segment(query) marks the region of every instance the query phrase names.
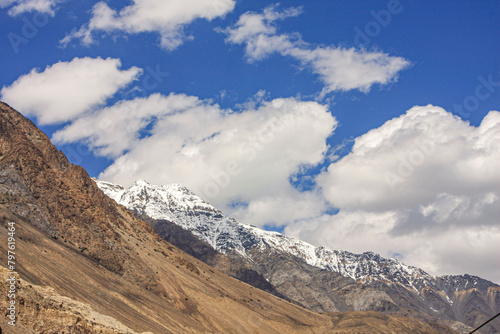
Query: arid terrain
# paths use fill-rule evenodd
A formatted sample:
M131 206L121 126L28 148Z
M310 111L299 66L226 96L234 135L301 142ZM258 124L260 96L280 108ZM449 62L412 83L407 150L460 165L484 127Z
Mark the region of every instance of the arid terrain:
M4 276L7 270L7 228L9 222L15 222L17 289L17 320L14 332L2 319L1 326L4 332L21 333L302 333L454 333L448 327L407 317L383 315L375 312L315 313L230 277L185 253L159 237L148 224L138 219L129 211L104 195L81 167L70 164L66 158L33 123L5 104L0 104L0 225L0 261ZM8 303L5 279L0 284L1 306L4 310Z

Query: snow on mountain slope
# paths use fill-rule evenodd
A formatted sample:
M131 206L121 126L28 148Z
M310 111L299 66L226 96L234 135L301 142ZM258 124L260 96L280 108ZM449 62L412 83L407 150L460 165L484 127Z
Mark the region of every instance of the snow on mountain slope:
M436 279L419 268L408 266L394 259L386 259L372 252L366 252L362 254L356 254L345 251L328 249L324 247L316 247L306 242L275 232L266 231L249 225L239 223L234 219L228 217L180 184L163 185L159 186L150 184L143 180L137 181L128 189L106 182L95 180L101 190L116 201L139 214L143 214L158 220L167 220L181 226L223 253L236 252L251 260L249 253L251 249L262 249L267 247L274 251L295 256L312 266L338 273L356 280L382 280L401 284L416 291L425 286L436 286Z
M167 220L187 230L219 251L238 261L251 265L281 294L316 312L368 310L401 314L424 318L441 319L448 321L458 321L475 328L500 310L500 287L493 283L471 275L455 275L435 277L418 268L406 265L394 259L386 259L372 252L360 254L314 246L306 242L275 232L265 231L256 227L240 223L224 214L180 184L157 186L139 180L128 189L109 183L95 180L98 186L111 198L139 214L155 219L158 225ZM500 323L495 323L494 330L500 331ZM350 283L353 278L358 284Z

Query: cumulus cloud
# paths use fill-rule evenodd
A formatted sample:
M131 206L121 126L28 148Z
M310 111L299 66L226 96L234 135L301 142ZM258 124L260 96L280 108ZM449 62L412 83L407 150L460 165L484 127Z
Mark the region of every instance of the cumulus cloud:
M273 196L264 195L254 199L245 206L229 210L229 213L239 221L259 226L284 226L304 222L310 223L313 220L321 217L324 212L329 208L328 204L319 192L313 191L300 192L287 186L283 188L287 190Z
M295 58L304 66L310 68L312 72L318 75L325 85L323 94L335 91L343 91L355 89L366 92L375 84L386 84L396 80L399 72L409 66L409 62L403 58L390 56L386 53L331 46L324 47L320 46L313 46L302 40L299 34L278 34L276 22L283 19L301 14L301 8L290 8L279 12L276 6L270 6L261 13L249 12L242 14L234 26L221 30L227 35L226 42L234 44L245 44L245 53L248 61L252 62L264 59L270 54L275 53Z
M121 64L119 59L86 58L84 58L75 58L69 62L60 62L46 67L42 72L35 68L29 73L18 78L12 85L3 87L0 93L3 100L29 116L35 116L41 125L62 123L71 120L97 106L104 104L108 98L114 95L117 91L136 79L141 72L140 68L132 67L127 70L120 70Z
M418 266L434 274L465 273L476 274L500 283L500 271L496 265L500 248L500 228L498 224L500 213L500 149L500 112L492 111L484 118L479 126L473 126L439 107L430 106L416 107L357 138L350 153L329 166L316 180L330 204L341 210L335 215L324 215L320 218L289 224L285 232L316 244L359 252L371 250L386 256L396 257L410 264Z
M366 251L374 251L386 257L396 258L407 264L419 267L434 275L455 274L466 274L476 275L500 283L500 271L497 266L499 250L500 230L498 224L484 226L470 225L454 226L448 222L446 228L440 230L431 228L394 235L393 230L399 223L405 220L406 216L399 211L375 212L341 210L336 216L324 215L318 218L296 222L289 225L285 228L284 233L319 245L360 253Z
M111 8L104 2L99 2L94 5L89 23L73 31L60 41L62 45L67 45L72 39L80 39L83 45L90 45L94 43L94 36L96 32L107 33L122 32L132 34L147 32L157 32L160 36L160 43L163 48L171 50L179 46L185 38L183 27L197 19L211 20L224 15L232 11L235 5L235 0L169 0L165 1L149 0L134 0L132 4L123 8L119 12Z
M336 207L348 209L387 210L395 208L410 208L418 204L427 203L435 199L438 194L445 193L461 196L494 191L500 186L500 172L495 166L500 165L500 114L495 111L490 112L483 120L479 127L475 127L439 107L427 106L425 107L414 107L401 116L388 121L384 125L356 138L351 153L329 166L328 171L318 177L318 182L323 186L326 198Z
M0 0L0 8L11 7L7 13L11 16L16 16L23 13L27 12L31 12L35 11L48 14L54 17L55 6L61 1L57 0Z
M270 54L276 52L283 52L294 47L295 43L294 39L298 39L299 35L293 36L284 34L280 36L277 32L276 21L300 15L302 11L301 8L291 8L278 12L276 6L271 6L264 9L263 13L247 12L241 15L238 21L234 26L221 31L227 35L227 42L235 44L245 44L246 55L250 62L263 59Z
M158 94L123 102L84 116L54 134L53 138L58 144L86 140L98 154L114 158L114 163L99 176L103 179L126 185L141 177L155 184L182 183L221 208L230 207L232 203L243 203L248 210L234 209L239 216L254 217L253 224L266 224L264 217L253 214L266 202L266 198L293 198L295 211L298 215L302 207L322 208L314 194L301 194L290 184L289 177L307 165L314 165L322 161L327 151L326 138L331 135L337 123L326 107L315 102L302 101L292 98L282 98L269 101L262 101L253 108L238 112L223 109L209 101L186 95L173 93L167 96ZM281 218L276 215L272 218L282 223L289 214L285 206L272 208L274 213L280 212ZM308 200L309 204L300 206L301 199ZM277 200L280 204L285 200Z

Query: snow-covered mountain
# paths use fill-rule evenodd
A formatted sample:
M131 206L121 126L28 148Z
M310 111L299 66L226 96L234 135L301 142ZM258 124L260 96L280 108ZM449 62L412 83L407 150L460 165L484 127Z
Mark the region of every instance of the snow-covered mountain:
M224 214L180 184L160 185L152 185L143 180L136 181L129 189L106 182L96 180L99 187L112 199L141 215L145 215L157 220L168 220L190 231L195 235L223 253L234 251L251 259L248 251L254 248L270 247L277 252L290 254L299 258L312 266L334 272L356 280L384 280L394 282L416 290L424 286L432 286L435 278L419 268L408 266L396 260L384 258L372 252L357 254L340 250L334 250L324 247L316 247L306 242L275 232L267 231L248 225L240 223Z
M110 197L139 215L148 217L157 222L167 221L180 226L222 253L251 265L284 296L316 311L374 310L383 312L409 314L419 317L429 317L451 321L461 321L472 326L500 310L500 286L475 276L467 275L435 277L418 268L406 265L394 259L388 259L372 252L360 254L314 246L298 239L237 222L214 207L180 184L162 185L152 185L143 180L136 181L129 189L111 183L95 180L100 189Z

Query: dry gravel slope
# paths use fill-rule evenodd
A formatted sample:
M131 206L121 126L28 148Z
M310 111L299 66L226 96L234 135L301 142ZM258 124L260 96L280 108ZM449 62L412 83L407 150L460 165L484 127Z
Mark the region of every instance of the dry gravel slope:
M356 321L348 321L349 315L335 314L319 314L306 310L225 275L181 251L160 238L149 225L138 219L130 212L104 195L81 167L70 164L66 158L33 123L5 104L0 102L0 266L6 267L7 222L16 222L17 270L20 275L18 297L18 326L14 332L55 333L110 333L143 332L160 333L441 333L452 332L442 327L436 328L412 318L384 316L374 318L374 313L355 313ZM3 309L7 304L5 279L0 284L0 304ZM2 319L0 323L4 331L11 330Z

